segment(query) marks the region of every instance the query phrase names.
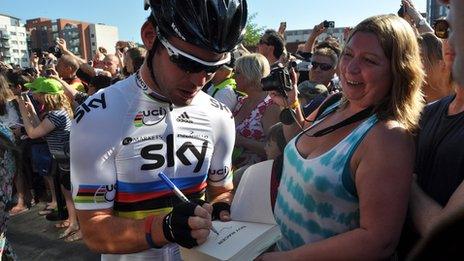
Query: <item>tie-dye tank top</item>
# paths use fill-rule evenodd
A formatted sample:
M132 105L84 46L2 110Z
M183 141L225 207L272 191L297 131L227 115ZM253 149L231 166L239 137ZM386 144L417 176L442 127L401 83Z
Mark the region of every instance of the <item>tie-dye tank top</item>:
M376 116L372 115L364 121L347 136L327 152L315 158L307 159L301 156L296 147L297 140L302 134L298 135L287 144L284 153L283 173L278 191L275 209L275 218L280 227L283 236L277 245L281 251L290 250L306 244L322 240L330 237L359 227L359 203L350 169L350 161L355 150L366 134L375 124L378 120ZM325 119L326 115L337 109L340 103L336 103L325 111L321 119L313 124L313 127Z

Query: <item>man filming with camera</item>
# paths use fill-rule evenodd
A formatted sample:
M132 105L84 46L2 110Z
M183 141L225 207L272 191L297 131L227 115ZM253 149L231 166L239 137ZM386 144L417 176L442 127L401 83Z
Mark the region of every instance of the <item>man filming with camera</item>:
M145 0L145 9L151 8L151 15L141 28L141 37L148 51L144 64L138 72L112 86L96 93L77 109L71 135L71 170L74 198L85 242L90 249L104 254L102 260L180 260L178 245L190 248L205 242L212 227L211 219L229 220L229 205L232 188L231 158L234 141L234 123L230 110L200 90L221 66L230 63L230 53L243 38L247 17L247 4L245 0L220 1L216 0L195 1L187 0ZM161 173L168 177L186 196L191 202L185 203L159 177ZM205 203L205 194L212 204Z

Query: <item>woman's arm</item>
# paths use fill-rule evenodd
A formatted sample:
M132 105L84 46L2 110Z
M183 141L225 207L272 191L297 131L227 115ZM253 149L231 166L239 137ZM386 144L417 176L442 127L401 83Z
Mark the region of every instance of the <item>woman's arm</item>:
M26 108L28 107L32 107L32 104L24 102L22 99L18 99L18 103L21 115L23 119L24 127L29 138L33 139L43 137L55 129L55 125L47 118L46 118L37 125L34 124L34 118L29 112L31 111Z
M244 137L239 133L237 131L236 135L235 146L237 146L242 147L255 153L261 155L266 155L264 150L265 142L261 142L253 139Z
M385 123L380 123L372 129L355 153L352 162L352 169L355 169L355 183L359 199L360 217L360 227L352 230L315 243L308 244L287 252L263 255L261 260L276 260L281 257L290 260L375 260L386 259L392 255L396 247L399 238L406 213L412 176L414 157L414 145L412 139L404 130L385 126Z

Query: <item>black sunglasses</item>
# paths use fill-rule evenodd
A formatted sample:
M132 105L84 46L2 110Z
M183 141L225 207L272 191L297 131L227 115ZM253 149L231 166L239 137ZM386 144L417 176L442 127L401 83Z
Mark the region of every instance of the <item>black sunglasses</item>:
M433 27L435 35L439 38L442 39L447 39L449 36L449 32L450 30L448 21L443 19L438 19L440 20L435 20Z
M333 68L332 65L326 63L322 63L314 62L315 61L311 62L311 69L317 69L319 67L321 70L326 71L327 71Z
M231 56L229 52L225 58L215 62L211 62L205 61L194 56L184 52L178 49L171 44L164 38L158 35L161 43L167 50L169 57L171 62L175 63L180 69L188 73L194 73L205 72L209 74L214 73L224 65L230 63L230 58Z

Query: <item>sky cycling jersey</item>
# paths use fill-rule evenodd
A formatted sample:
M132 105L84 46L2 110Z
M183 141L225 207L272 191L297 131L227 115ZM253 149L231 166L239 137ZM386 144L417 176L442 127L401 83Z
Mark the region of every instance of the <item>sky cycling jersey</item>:
M94 94L76 109L70 138L71 174L73 197L76 208L82 210L112 209L115 216L140 219L150 214L166 214L180 201L158 177L158 173L163 172L190 198L202 198L207 186L223 186L232 181L231 164L231 155L235 140L235 130L233 117L229 109L205 93L201 91L194 97L190 105L182 107L172 105L155 98L141 78L139 72L132 76ZM107 260L115 260L108 255Z

